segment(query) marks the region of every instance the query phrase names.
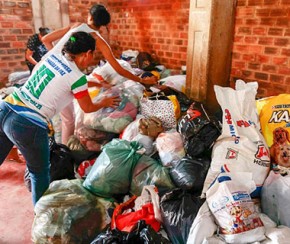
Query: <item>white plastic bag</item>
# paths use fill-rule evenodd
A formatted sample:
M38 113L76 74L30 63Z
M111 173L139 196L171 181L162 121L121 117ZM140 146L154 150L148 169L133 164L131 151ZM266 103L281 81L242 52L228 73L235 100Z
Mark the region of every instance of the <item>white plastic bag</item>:
M122 83L127 80L129 80L127 78L122 76L116 72L109 62L106 62L103 66L99 66L94 69L91 74L87 76L87 80L92 82L101 83L100 78L104 80L112 85L114 85ZM134 70L128 62L123 60L117 60L122 67L130 72L134 74Z
M175 130L171 130L159 134L156 140L156 148L159 154L160 159L163 165L164 166L169 167L167 166L172 166L176 164L185 156L185 152L183 144L182 136Z
M212 162L206 178L203 190L204 194L215 178L220 172L248 172L253 173L253 178L256 184L256 191L252 193L252 196L259 196L260 194L261 188L270 168L270 156L269 149L260 131L260 125L256 110L255 95L256 95L258 86L257 82L246 83L240 80L238 80L236 84L236 90L226 87L214 86L216 95L223 112L223 122L222 133L214 145L212 153Z
M265 181L262 191L261 197L262 211L270 217L274 221L279 225L285 225L290 227L290 175L283 176L279 173L276 173L272 170L269 175Z
M219 236L223 238L228 243L249 243L265 239L265 229L252 200L250 194L255 188L255 183L252 179L252 173L241 173L220 173L212 186L208 190L206 193L207 198L206 200L211 211L212 212L219 227Z

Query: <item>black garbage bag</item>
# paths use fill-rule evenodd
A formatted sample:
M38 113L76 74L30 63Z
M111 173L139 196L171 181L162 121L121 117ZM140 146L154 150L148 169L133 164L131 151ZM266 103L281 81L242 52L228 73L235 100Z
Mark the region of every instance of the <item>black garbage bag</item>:
M172 169L171 167L170 174L172 179L176 186L183 189L183 190L187 190L192 193L196 193L197 194L202 192L203 186L208 170L210 166L211 160L209 157L205 156L198 158L193 158L189 156L184 156Z
M55 141L54 137L50 137L52 138L49 138L50 160L50 182L57 181L55 180L70 179L75 179L75 160L73 156L72 152L66 145L59 143ZM29 191L31 191L31 184L30 175L28 169L29 168L26 168L24 176L24 182Z
M126 233L128 232L123 232L116 229L111 230L109 227L105 232L99 234L91 243L92 244L170 244L170 241L165 238L160 234L155 231L151 226L146 224L144 220L140 220L136 225L136 227L132 232Z
M205 200L195 196L180 189L174 189L173 191L169 192L162 196L160 203L161 213L164 227L170 240L174 244L185 244L187 241L189 232L193 222L197 214L199 209Z
M199 155L206 151L211 149L214 143L220 135L221 134L219 130L217 129L216 125L211 122L207 123L209 124L204 125L197 134L187 139L184 144L184 148L186 152L186 154L191 156L192 157L198 156Z
M221 133L221 126L218 119L214 116L209 115L206 110L202 103L197 102L193 102L190 106L186 113L186 115L182 116L178 123L177 130L182 136L184 140L184 148L187 154L193 157L199 155L205 151L211 149L214 143Z

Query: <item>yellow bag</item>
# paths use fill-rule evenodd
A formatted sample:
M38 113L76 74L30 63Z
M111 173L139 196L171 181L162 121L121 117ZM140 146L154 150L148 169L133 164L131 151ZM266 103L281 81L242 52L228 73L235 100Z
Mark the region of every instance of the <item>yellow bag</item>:
M267 144L270 148L271 161L274 165L278 165L284 167L290 167L290 109L290 94L281 94L279 95L270 97L263 99L257 101L257 106L261 128L262 133L265 139Z

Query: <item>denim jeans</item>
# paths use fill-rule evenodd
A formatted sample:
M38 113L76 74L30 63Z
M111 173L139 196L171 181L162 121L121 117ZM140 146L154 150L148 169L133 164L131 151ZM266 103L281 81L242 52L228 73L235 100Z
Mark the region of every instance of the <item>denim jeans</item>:
M50 165L49 158L49 146L47 130L37 125L15 112L4 102L0 100L0 165L1 165L14 145L17 147L24 157L30 174L31 182L32 200L34 205L48 188L50 180L49 169Z

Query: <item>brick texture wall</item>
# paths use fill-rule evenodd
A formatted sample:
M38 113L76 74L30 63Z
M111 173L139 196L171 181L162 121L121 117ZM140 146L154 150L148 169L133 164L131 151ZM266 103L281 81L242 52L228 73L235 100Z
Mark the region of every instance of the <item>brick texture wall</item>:
M7 76L12 72L26 70L27 68L24 61L24 54L27 40L34 32L32 24L32 15L31 0L24 0L18 1L12 0L10 1L0 1L0 85L7 80Z
M119 43L123 50L132 49L156 54L157 57L160 63L171 69L180 70L182 65L186 65L188 26L190 0L154 0L146 1L132 0L128 5L128 1L116 0L108 0L108 7L112 14L112 20L110 34L110 41L113 43Z
M262 97L267 96L276 95L282 93L290 93L290 0L238 0L236 17L234 43L233 50L231 76L232 86L236 79L240 78L247 81L258 81L259 85L258 96Z
M290 93L290 4L289 0L237 0L236 24L233 49L231 79L231 86L238 77L249 82L255 80L259 82L258 96L264 96L275 95L281 93ZM149 0L145 1L135 0L105 0L99 3L106 4L112 16L109 35L106 31L101 32L112 46L119 45L121 50L134 49L156 54L159 61L167 67L176 70L180 70L181 66L186 64L186 58L188 27L189 7L190 0ZM26 42L29 36L34 33L31 0L16 1L0 0L0 82L11 72L23 70L27 70L24 61L24 53ZM69 0L69 13L71 22L86 21L89 7L97 1L89 1Z

